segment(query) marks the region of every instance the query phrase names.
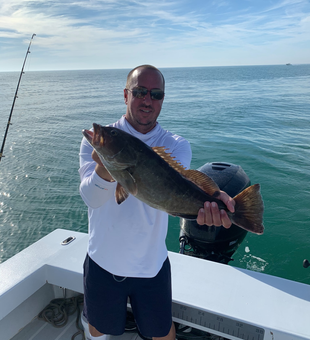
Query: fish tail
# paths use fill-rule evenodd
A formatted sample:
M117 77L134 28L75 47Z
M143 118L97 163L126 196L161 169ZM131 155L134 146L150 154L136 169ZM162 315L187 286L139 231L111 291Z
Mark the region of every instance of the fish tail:
M262 198L260 191L260 186L258 183L247 188L240 193L234 197L235 203L235 213L231 214L231 220L233 223L246 230L252 232L256 234L263 234L264 229L263 222L263 216L264 206Z

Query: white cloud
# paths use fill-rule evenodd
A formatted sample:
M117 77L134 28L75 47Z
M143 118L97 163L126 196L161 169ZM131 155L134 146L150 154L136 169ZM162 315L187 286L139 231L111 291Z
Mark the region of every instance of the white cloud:
M262 7L266 3L249 0L244 2L242 7L234 1L204 2L193 2L189 0L171 1L147 1L129 0L125 2L118 0L65 1L27 0L0 0L0 49L8 65L14 58L17 43L22 40L26 44L33 32L37 34L35 41L37 54L45 58L54 57L48 61L51 68L58 64L69 65L70 56L80 60L86 69L88 65L115 67L126 66L134 60L138 60L155 57L163 63L167 60L172 64L195 65L205 60L205 65L212 61L207 57L212 55L212 60L222 60L226 59L228 63L233 55L243 61L245 56L264 48L271 50L277 46L287 46L288 54L292 45L299 51L305 49L306 56L310 59L309 52L303 45L309 44L310 6L307 0L296 0L274 1L269 6ZM201 55L206 56L202 61Z

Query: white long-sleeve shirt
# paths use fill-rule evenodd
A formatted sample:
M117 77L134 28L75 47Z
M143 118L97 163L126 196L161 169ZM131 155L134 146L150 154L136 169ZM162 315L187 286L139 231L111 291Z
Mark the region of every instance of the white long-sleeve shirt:
M97 175L95 171L96 163L91 159L92 147L83 137L80 152L80 167L79 171L81 179L80 192L82 198L88 207L89 227L89 235L88 254L98 265L115 275L127 277L154 277L159 271L167 256L167 250L165 242L168 225L168 215L164 212L151 207L131 195L120 205L116 204L115 197L116 182L108 182ZM133 135L152 147L157 146L164 146L184 167L189 168L192 155L190 145L185 139L162 128L159 123L147 134L141 134L132 127L123 116L120 120L111 125Z

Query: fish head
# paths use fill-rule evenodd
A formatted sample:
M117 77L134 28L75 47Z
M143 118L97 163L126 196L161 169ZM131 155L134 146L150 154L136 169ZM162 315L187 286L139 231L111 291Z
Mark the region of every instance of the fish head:
M136 164L136 156L135 152L131 148L131 144L129 140L132 136L125 132L117 128L106 126L102 126L98 124L94 123L93 126L93 131L87 130L83 130L82 132L87 141L93 146L103 164L107 167L108 170L113 168L118 170L125 169Z

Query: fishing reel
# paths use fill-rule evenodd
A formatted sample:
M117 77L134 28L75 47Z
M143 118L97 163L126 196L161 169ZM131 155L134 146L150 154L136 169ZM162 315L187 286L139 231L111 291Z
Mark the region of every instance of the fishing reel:
M223 226L219 227L203 225L199 225L195 220L187 220L180 217L180 253L217 262L226 264L233 260L232 256L245 238L247 231L234 224L227 230ZM220 189L224 191L233 198L246 188L251 185L250 179L239 165L228 163L207 163L197 170L207 175L215 181Z

